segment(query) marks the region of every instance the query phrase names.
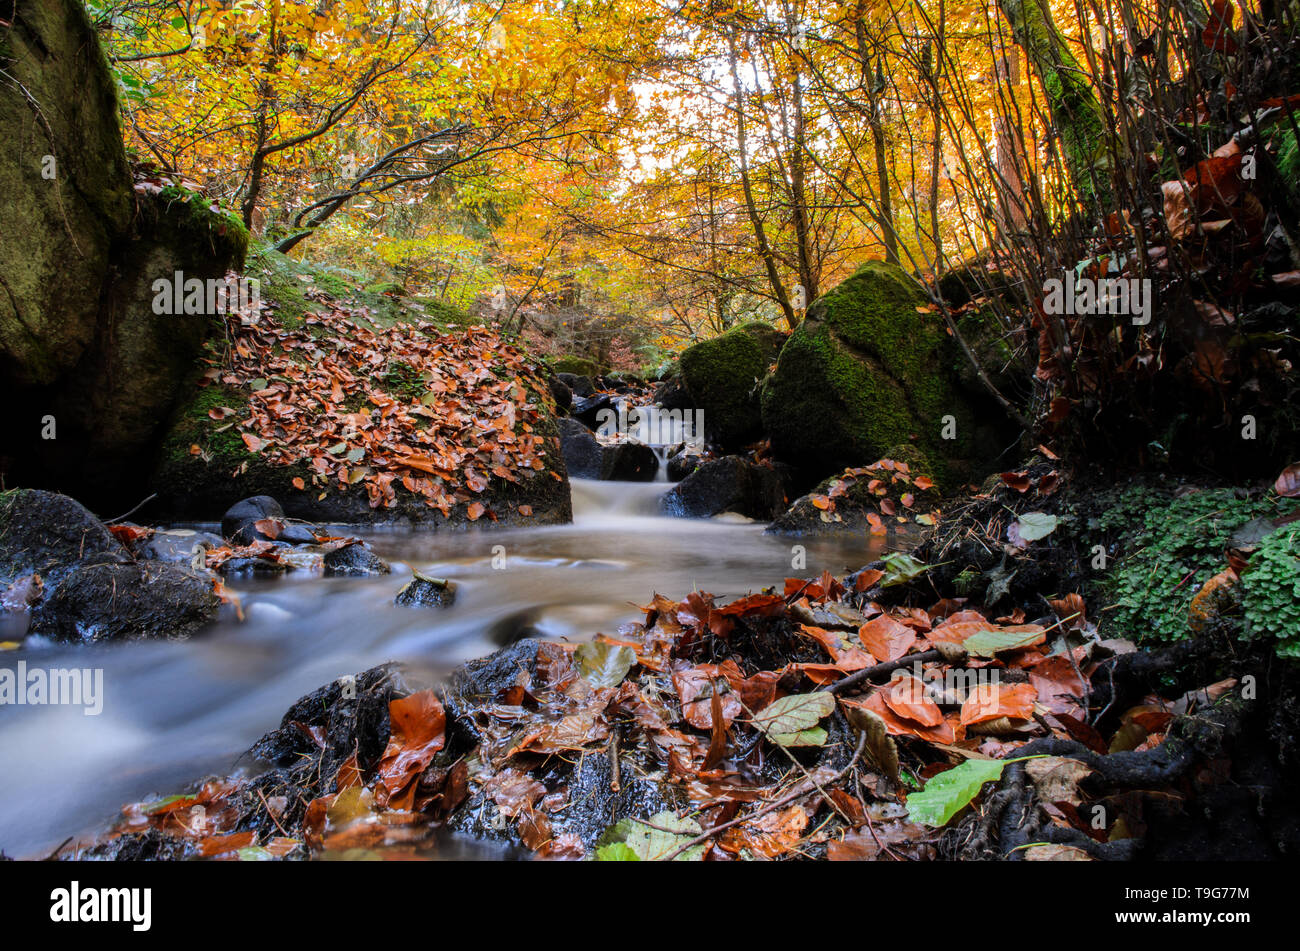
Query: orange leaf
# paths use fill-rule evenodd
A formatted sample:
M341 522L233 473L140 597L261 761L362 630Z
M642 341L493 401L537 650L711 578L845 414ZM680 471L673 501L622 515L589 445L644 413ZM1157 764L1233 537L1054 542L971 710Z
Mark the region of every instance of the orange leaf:
M898 622L886 615L882 615L864 624L859 630L859 638L870 653L882 662L892 661L904 655L917 639L913 629Z
M965 726L1006 717L1014 719L1029 719L1032 715L1034 701L1037 697L1037 692L1032 684L1008 684L999 682L980 684L969 693L961 709L960 723Z
M378 767L377 794L382 789L384 804L391 808L409 810L413 801L417 777L424 771L445 742L446 717L442 704L432 690L425 690L389 702L390 739Z

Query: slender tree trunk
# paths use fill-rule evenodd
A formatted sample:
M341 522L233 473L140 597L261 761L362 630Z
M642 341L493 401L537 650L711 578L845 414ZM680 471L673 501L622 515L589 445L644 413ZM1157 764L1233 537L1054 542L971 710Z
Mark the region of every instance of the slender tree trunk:
M743 194L747 213L754 231L759 253L764 263L770 286L791 331L797 327L799 319L793 308L788 294L781 281L776 261L756 206L749 172L743 90L738 73L738 55L734 35L729 35L728 40L730 70L734 87L734 105L736 116L736 137Z
M862 9L860 9L855 24L861 75L861 87L867 94L869 114L868 122L873 141L878 193L876 206L871 212L878 225L885 248L885 261L896 265L900 262L888 174L888 158L882 117L880 96L885 86L884 75L878 71L873 75Z

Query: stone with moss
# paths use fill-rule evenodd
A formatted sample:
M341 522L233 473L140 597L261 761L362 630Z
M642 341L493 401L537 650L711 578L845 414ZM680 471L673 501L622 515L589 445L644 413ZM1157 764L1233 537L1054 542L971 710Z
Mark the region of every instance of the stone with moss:
M775 361L785 340L784 335L770 325L758 320L737 325L717 337L694 344L683 351L679 359L681 380L694 407L703 411L706 438L725 449L738 449L762 436L762 418L758 392L759 384Z
M556 374L565 373L575 376L593 379L601 375L601 370L599 364L592 360L572 355L565 355L548 361L551 368Z
M11 11L13 26L5 31L9 57L3 66L10 81L0 83L0 135L21 146L21 159L0 168L0 232L24 235L21 242L0 242L0 270L7 293L0 295L0 403L24 406L33 418L57 427L51 439L37 426L23 426L6 447L3 476L9 483L56 486L99 508L133 505L165 422L204 342L221 322L212 315L156 313L154 284L161 280L219 280L242 264L249 237L240 222L213 206L212 200L172 186L136 193L122 140L113 77L83 5L75 0L22 1Z
M823 474L875 462L896 445L914 444L926 452L939 482L968 477L971 470L986 464L985 455L999 447L977 440L978 403L955 386L951 344L940 315L925 312L927 299L915 281L895 265L870 261L844 282L816 300L781 351L776 370L762 385L762 420L777 455L807 471Z

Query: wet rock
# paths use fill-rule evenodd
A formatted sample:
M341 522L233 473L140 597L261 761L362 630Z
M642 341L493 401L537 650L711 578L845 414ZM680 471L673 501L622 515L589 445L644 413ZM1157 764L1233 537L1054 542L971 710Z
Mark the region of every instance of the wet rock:
M301 822L307 803L316 798L336 791L338 768L355 753L359 767L364 771L375 769L387 744L390 731L389 703L412 692L395 665L385 664L355 675L343 676L299 699L283 715L279 728L262 736L245 755L274 768L252 781L247 800L250 826L267 836L281 835L281 829ZM287 803L283 813L273 817L265 808L264 799L282 795Z
M222 563L219 568L220 573L226 576L236 577L261 576L277 576L289 570L289 565L277 559L266 557L253 556L231 558Z
M666 470L667 477L670 482L680 482L696 470L707 458L704 454L687 450L681 450L667 460Z
M557 373L557 379L568 387L573 398L581 398L590 397L595 391L594 385L590 377L568 373Z
M737 456L728 456L705 462L661 498L660 507L665 514L681 517L708 517L726 512L730 512L761 520L769 520L783 510L785 500L781 477L773 468L756 464Z
M33 611L30 632L66 642L93 642L140 638L177 638L190 636L215 617L221 602L213 591L212 576L165 563L143 562L128 564L104 563L99 564L81 563L70 568Z
M0 495L0 581L9 582L33 573L40 574L48 585L60 572L81 561L128 562L130 554L101 522L78 502L61 494L39 490L17 489Z
M326 575L369 576L389 573L391 569L389 565L371 551L362 542L355 542L328 552L324 555L323 564Z
M536 676L540 642L532 638L525 638L507 646L484 658L469 661L453 671L443 698L449 712L449 721L459 733L468 733L470 745L481 740L473 714L478 707L493 704L500 693L517 683L522 675L530 681Z
M601 422L600 415L603 410L614 412L615 408L611 397L607 394L599 394L588 397L576 399L572 407L570 415L581 422L591 430L595 430Z
M449 607L455 602L457 587L454 583L446 579L431 578L416 572L414 578L401 588L395 598L395 603L402 606L425 607Z
M588 429L574 419L561 420L561 447L570 477L629 481L652 481L658 469L658 459L651 447L631 442L602 442Z
M204 566L205 553L208 549L223 547L225 540L211 532L203 532L185 529L157 530L136 546L137 556L151 560L189 566L200 571Z
M222 534L234 544L247 545L259 540L272 540L257 528L255 522L268 519L283 521L286 515L279 503L272 497L265 495L258 495L241 500L230 507L222 517L221 526Z
M560 419L561 445L566 467L570 478L582 478L597 479L601 478L602 447L592 431L575 419Z
M281 542L292 544L315 544L319 534L324 534L318 529L305 523L291 522L280 529L275 540Z
M658 458L650 447L642 444L629 442L603 445L601 478L622 481L653 481L659 466Z

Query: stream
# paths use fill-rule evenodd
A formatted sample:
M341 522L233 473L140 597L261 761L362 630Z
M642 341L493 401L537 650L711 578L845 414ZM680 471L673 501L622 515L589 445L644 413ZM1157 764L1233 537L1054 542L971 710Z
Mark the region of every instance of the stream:
M699 588L725 602L792 576L813 577L826 568L839 575L879 556L868 536L797 540L761 534L766 525L732 517L688 521L657 516L658 500L670 484L572 480L574 521L571 525L492 531L444 532L353 530L393 565L394 575L354 579L293 575L272 581L232 579L226 585L242 596L246 620L240 623L228 609L213 627L189 641L70 647L31 639L19 650L0 655L3 666L103 668L103 710L88 717L79 706L0 706L0 848L13 857L42 857L70 835L91 836L117 817L122 804L180 791L207 774L227 774L240 754L278 721L293 701L331 680L390 660L403 661L418 674L443 675L465 660L487 654L525 634L582 641L643 617L642 605L658 592L678 599ZM440 610L401 608L392 602L413 567L429 575L452 578L459 587L456 605ZM806 547L806 567L792 568L794 544Z

